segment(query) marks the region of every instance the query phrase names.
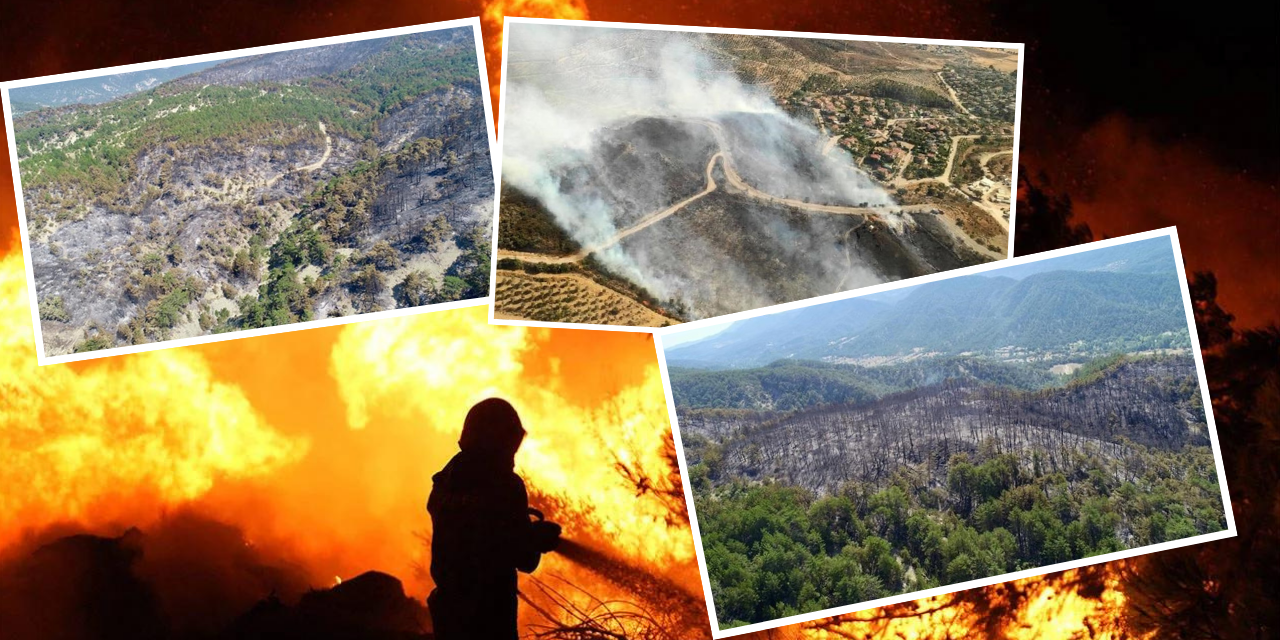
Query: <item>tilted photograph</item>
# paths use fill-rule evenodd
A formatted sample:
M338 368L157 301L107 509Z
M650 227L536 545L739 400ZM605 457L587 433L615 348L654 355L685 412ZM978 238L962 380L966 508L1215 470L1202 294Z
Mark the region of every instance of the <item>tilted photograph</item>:
M486 87L480 73L478 25L404 28L391 35L343 37L338 43L268 46L271 51L53 81L25 81L6 85L12 160L21 194L24 249L29 261L42 361L114 349L488 297L493 180Z
M1235 534L1224 506L1225 484L1180 265L1170 235L1162 235L1036 260L737 320L663 332L660 336L714 614L719 631L807 614L848 612L867 602L888 603L947 592L949 584L972 586L1136 554Z
M513 19L506 22L500 136L502 142L493 319L498 322L543 322L662 327L1003 259L1010 255L1021 44L861 40L854 36L769 35L725 30L685 31L678 27L580 26L547 21Z

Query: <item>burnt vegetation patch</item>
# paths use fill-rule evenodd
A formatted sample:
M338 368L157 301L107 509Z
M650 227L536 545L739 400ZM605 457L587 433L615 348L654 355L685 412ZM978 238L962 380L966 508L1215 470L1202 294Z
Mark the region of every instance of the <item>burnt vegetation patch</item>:
M718 616L730 625L754 622L1222 530L1226 523L1193 362L1189 356L1116 356L1094 360L1066 379L1046 384L1023 375L1002 386L967 375L893 392L894 382L910 385L904 371L813 372L808 380L778 372L747 374L766 396L786 397L800 390L815 394L807 407L788 411L680 407L680 421ZM999 366L984 373L993 380L1011 372ZM813 375L825 378L827 403ZM673 371L673 389L687 384Z
M41 319L47 354L54 355L488 295L489 225L493 184L478 69L470 29L454 29L232 60L102 104L38 110L15 121L38 297L60 302L46 304Z

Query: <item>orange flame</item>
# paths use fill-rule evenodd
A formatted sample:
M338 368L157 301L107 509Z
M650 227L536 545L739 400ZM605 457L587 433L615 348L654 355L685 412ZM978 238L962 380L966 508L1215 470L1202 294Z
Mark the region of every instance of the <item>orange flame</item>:
M663 388L652 347L631 363L640 380L602 395L604 399L585 407L571 402L575 386L589 381L593 371L565 371L559 360L550 360L547 381L531 385L524 361L552 338L549 330L488 326L483 306L472 309L348 326L333 349L332 365L352 428L387 429L420 451L435 450L451 455L467 410L476 402L491 395L503 396L517 408L529 433L517 459L517 468L532 490L556 500L562 507L558 516L589 524L636 560L663 565L693 560L689 533L666 525L671 515L657 501L637 500L635 490L615 468L615 460L661 476L667 473L662 451L668 435L668 419ZM647 337L630 337L650 344Z
M300 458L307 450L307 440L282 436L264 421L237 387L216 381L204 361L190 352L166 351L146 354L79 371L69 366L36 367L22 255L11 253L0 259L0 442L0 487L0 546L11 543L21 528L37 528L61 521L141 517L158 506L171 506L201 497L221 478L243 478L265 475ZM138 492L150 494L154 504L140 509L126 498Z
M568 536L604 545L626 561L664 575L677 574L686 590L697 584L691 536L661 501L641 497L615 465L622 463L658 478L671 473L663 454L670 433L653 344L647 336L489 326L483 307L138 354L70 365L36 366L21 254L13 252L0 260L0 452L7 463L0 468L0 551L46 527L63 522L94 533L117 535L127 526L147 527L169 511L186 505L240 528L256 548L300 564L315 586L332 585L338 577L377 568L402 578L411 593L423 597L432 585L423 568L430 562L422 536L430 528L424 505L433 474L453 455L464 414L474 402L488 395L503 395L519 408L530 433L517 464L533 492L552 501ZM607 584L558 558L549 558L543 568L616 595Z
M487 31L484 40L492 104L495 117L498 113L502 51L503 16L581 20L588 20L589 16L586 0L485 0L481 17L483 30Z
M945 640L962 637L996 637L1011 640L1120 640L1152 637L1127 628L1124 620L1125 600L1120 584L1123 563L1114 563L1093 568L1070 570L1061 573L1012 581L965 592L926 598L913 602L879 608L742 636L746 638L781 640L821 639L868 640L875 638L894 638L902 640ZM1083 579L1083 572L1101 572L1101 584Z

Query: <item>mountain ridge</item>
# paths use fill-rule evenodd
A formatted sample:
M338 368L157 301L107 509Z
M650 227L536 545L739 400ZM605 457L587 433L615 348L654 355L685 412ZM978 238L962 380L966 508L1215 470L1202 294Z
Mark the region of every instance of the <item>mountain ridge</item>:
M738 321L725 331L674 347L665 353L669 364L677 367L731 369L754 367L789 358L834 361L913 354L956 355L973 352L991 352L1007 348L1040 352L1072 348L1084 342L1094 346L1094 354L1132 348L1181 347L1186 328L1179 284L1168 239L1154 239L1011 267L1016 278L1005 275L1006 269L917 285L901 299L884 301L851 298ZM1072 269L1053 269L1064 264Z

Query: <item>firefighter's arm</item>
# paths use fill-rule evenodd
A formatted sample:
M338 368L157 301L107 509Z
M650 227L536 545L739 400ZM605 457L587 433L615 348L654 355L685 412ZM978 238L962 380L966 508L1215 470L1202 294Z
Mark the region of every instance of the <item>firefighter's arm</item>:
M562 529L558 524L543 520L528 522L519 545L516 561L516 568L526 573L531 573L537 568L542 555L554 550L559 544Z
M521 482L520 489L525 507L525 512L522 518L521 534L517 545L516 568L529 574L537 568L542 555L555 549L559 544L562 530L560 525L545 520L543 514L539 510L528 507L527 494Z

